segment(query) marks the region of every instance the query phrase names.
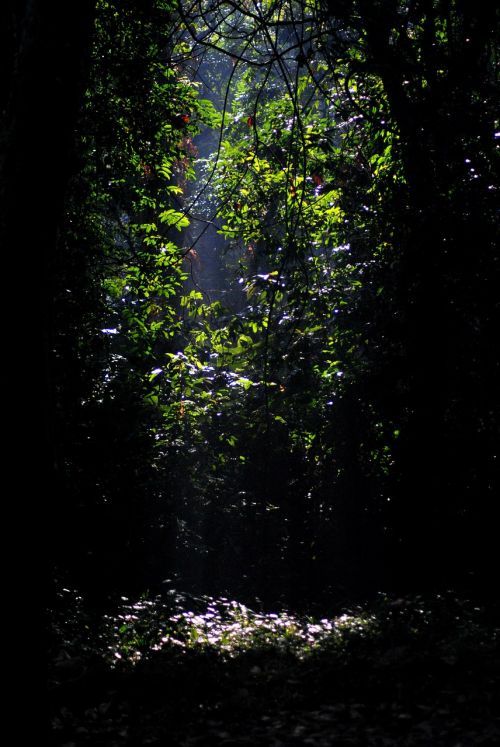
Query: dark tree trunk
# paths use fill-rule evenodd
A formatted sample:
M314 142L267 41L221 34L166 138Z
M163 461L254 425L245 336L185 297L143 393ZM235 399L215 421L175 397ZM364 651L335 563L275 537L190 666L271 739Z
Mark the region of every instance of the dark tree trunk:
M52 399L50 365L51 335L52 277L57 237L68 181L73 169L72 158L75 125L82 101L90 55L95 3L91 0L73 2L33 0L24 2L8 2L2 9L4 72L1 133L0 190L1 199L0 218L5 332L4 343L12 376L7 393L7 404L12 403L12 417L9 422L10 454L14 499L9 501L15 513L10 526L15 535L21 526L19 540L20 552L31 551L28 542L36 548L31 570L36 575L41 566L38 551L44 552L56 523L54 494L56 490L52 437Z

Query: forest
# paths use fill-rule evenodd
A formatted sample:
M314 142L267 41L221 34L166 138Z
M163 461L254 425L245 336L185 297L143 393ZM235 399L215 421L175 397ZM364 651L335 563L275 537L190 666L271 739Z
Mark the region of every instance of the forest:
M29 584L42 592L48 743L56 747L121 747L125 745L319 747L500 745L500 679L497 504L500 496L500 250L498 238L500 180L499 11L495 4L466 0L85 0L8 2L2 11L4 76L0 133L1 241L4 259L6 368L14 373L5 398L13 407L7 463L12 464L12 529L21 555L34 547Z

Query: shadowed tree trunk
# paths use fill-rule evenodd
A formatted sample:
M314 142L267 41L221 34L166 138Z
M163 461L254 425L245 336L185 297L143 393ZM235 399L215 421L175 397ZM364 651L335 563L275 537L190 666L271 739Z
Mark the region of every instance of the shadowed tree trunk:
M95 3L91 0L80 0L76 3L32 1L10 2L2 7L4 69L7 73L3 86L1 135L0 190L1 203L0 224L4 284L11 294L4 308L4 319L8 319L8 341L4 340L11 361L12 381L9 386L10 400L16 392L10 431L12 464L17 464L13 477L17 505L24 516L14 523L22 526L23 537L31 525L36 548L51 540L41 532L40 521L47 531L56 525L56 485L52 438L52 399L50 370L52 277L59 224L69 177L74 169L73 156L74 131L88 70Z

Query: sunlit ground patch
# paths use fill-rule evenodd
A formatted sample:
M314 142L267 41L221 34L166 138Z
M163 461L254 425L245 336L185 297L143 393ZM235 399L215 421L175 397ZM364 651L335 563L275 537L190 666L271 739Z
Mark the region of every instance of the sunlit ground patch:
M269 648L285 651L302 657L325 642L341 644L346 635L367 633L377 625L376 616L363 612L354 615L344 614L331 618L316 619L309 617L301 617L286 611L274 613L259 613L239 602L222 598L217 599L204 597L204 608L197 604L195 609L179 609L174 611L159 600L142 600L125 608L115 621L113 644L109 647L113 658L137 662L147 653L175 648L185 650L212 648L226 655L232 656L244 651Z

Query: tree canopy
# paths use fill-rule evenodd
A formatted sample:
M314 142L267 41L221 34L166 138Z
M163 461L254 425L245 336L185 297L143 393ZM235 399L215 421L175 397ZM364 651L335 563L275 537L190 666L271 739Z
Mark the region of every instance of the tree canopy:
M33 322L39 371L35 398L45 403L38 428L50 490L50 555L57 577L103 594L156 585L168 577L211 594L229 589L297 603L326 594L368 593L381 589L481 584L494 557L494 519L498 490L498 309L498 10L492 5L456 0L197 2L103 0L79 5L79 20L39 4L10 15L11 43L5 50L12 82L5 92L2 182L5 247L16 243L28 204L36 204L40 220L23 230L23 256L31 258L39 316ZM220 288L207 288L207 245L216 259ZM36 133L31 130L37 109L50 112Z

